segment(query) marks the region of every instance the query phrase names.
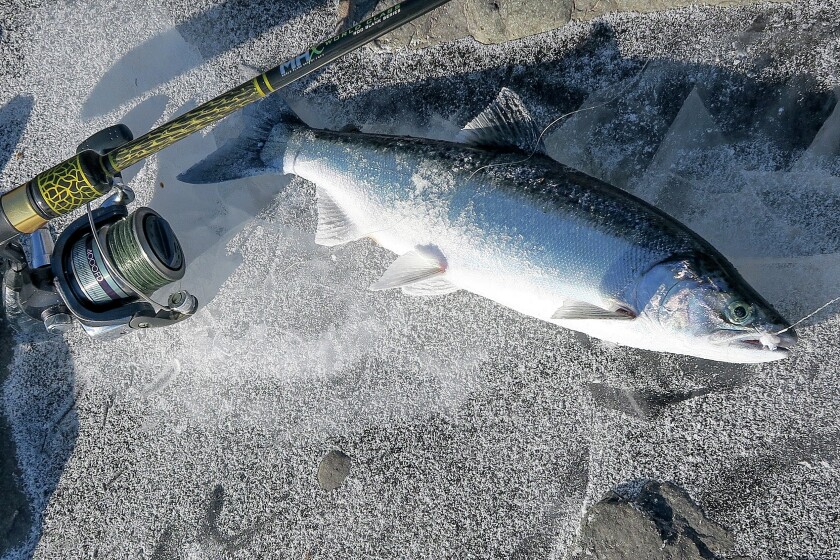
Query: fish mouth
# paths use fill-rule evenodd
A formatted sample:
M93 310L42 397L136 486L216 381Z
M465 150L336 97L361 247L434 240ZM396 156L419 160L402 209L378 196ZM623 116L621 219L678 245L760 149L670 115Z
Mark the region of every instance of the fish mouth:
M791 330L781 333L765 332L757 331L735 334L731 331L727 331L725 336L727 345L734 349L766 353L771 353L783 357L788 355L792 347L796 345L797 341L797 335Z

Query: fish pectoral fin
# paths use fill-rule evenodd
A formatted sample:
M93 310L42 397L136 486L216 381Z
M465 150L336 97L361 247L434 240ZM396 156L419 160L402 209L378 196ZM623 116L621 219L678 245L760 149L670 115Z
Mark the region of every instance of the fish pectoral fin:
M459 133L457 141L473 146L482 147L516 147L529 153L546 151L540 137L540 130L517 94L506 88L502 88L495 100L482 112L466 125Z
M635 319L636 315L632 312L622 308L614 310L610 310L599 307L586 302L574 301L568 301L561 307L556 310L550 319L559 320L579 320L584 319L595 320L630 320Z
M446 261L439 253L427 247L417 247L416 249L401 256L385 271L378 281L371 285L370 289L375 291L408 286L433 279L444 274L446 270Z
M419 296L423 297L434 296L449 294L459 290L459 288L444 278L436 276L430 279L414 283L401 287L404 294L414 296Z
M315 239L316 244L327 246L334 246L356 240L363 236L355 225L335 201L322 189L316 189L318 221Z

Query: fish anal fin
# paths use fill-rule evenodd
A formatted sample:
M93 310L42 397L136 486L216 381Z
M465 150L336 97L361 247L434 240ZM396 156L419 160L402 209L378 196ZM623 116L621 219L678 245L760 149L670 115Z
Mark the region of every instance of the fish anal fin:
M544 147L540 137L540 130L517 94L506 88L502 88L493 102L461 130L457 138L459 142L478 147L499 147L518 148L527 152L544 152Z
M334 246L356 240L362 236L356 226L337 203L322 189L317 189L316 195L317 199L318 222L315 240L316 244L326 246Z
M445 260L438 250L430 245L425 247L418 247L398 257L383 274L378 281L371 285L370 289L375 291L408 286L421 282L428 281L444 274L447 266Z
M564 305L556 310L550 319L557 320L633 320L636 316L634 313L624 308L620 308L613 310L609 310L586 302L574 301L566 301Z

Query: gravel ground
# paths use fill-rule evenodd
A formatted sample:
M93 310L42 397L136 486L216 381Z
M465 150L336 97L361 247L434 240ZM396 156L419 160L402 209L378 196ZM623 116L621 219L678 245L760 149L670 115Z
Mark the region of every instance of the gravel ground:
M20 545L5 557L79 558L569 558L583 512L609 489L654 478L677 483L734 536L733 554L759 559L839 559L840 471L837 307L812 317L799 328L801 343L789 359L767 365L736 366L615 347L527 318L468 293L423 300L365 289L394 258L368 241L328 249L314 246L314 188L302 181L265 176L211 187L180 184L174 177L242 128L237 117L206 134L189 138L126 174L139 198L172 221L191 265L181 285L200 296L202 311L183 325L98 343L76 330L63 339L34 334L16 337L1 395L17 457L18 485L4 471L0 484L21 488L31 511L31 533L5 536ZM552 128L547 140L551 156L644 197L687 223L717 246L778 309L794 321L834 297L840 264L837 227L840 117L833 88L840 83L838 1L615 14L496 46L467 39L420 50L384 44L360 51L287 90L290 103L312 126L358 125L362 130L450 138L505 85L517 91L545 125L566 112L582 110ZM139 133L239 82L334 31L337 5L310 1L292 3L195 0L121 2L0 1L0 162L6 190L68 155L88 133L121 120ZM4 502L0 515L17 515Z

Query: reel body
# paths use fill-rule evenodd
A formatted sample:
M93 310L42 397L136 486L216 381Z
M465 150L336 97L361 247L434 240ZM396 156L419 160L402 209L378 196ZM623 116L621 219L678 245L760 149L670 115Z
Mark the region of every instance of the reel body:
M183 277L185 266L183 254L177 240L165 220L149 208L142 207L129 214L124 205L116 204L97 209L72 223L57 240L51 266L55 289L68 310L82 325L89 335L99 338L115 338L136 329L165 326L178 322L193 314L198 304L194 297L184 291L174 293L165 307L145 300L156 290ZM121 279L127 268L135 279L146 280L139 286ZM155 265L166 270L168 278L162 275L154 278ZM92 232L106 243L96 244ZM90 227L91 218L95 227Z
M150 299L155 291L183 278L186 267L184 255L176 236L165 219L152 209L141 207L129 212L126 205L135 199L133 193L122 184L121 177L116 176L110 186L118 190L100 206L72 222L53 243L52 232L46 226L22 237L29 241L29 254L25 255L16 239L1 248L9 264L3 283L3 299L7 317L15 330L28 331L42 327L53 333L66 332L76 320L92 338L113 339L135 330L172 325L190 316L197 310L198 300L185 290L173 292L165 306ZM79 150L91 150L102 154L131 140L131 133L123 124L98 132L79 146Z

